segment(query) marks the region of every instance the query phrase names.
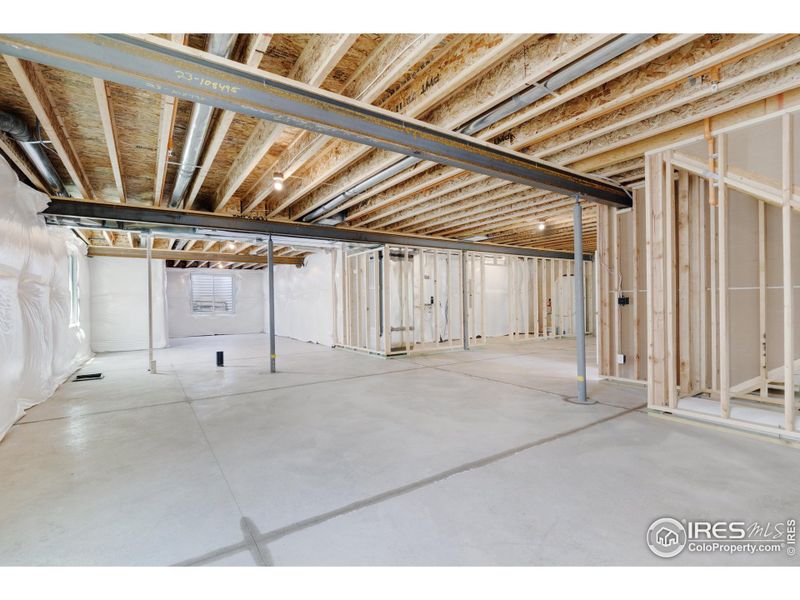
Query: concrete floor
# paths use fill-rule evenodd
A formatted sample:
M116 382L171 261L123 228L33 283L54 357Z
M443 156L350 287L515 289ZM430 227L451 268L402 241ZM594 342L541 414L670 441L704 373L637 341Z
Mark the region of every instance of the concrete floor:
M103 381L64 384L53 399L29 411L0 444L0 565L158 565L165 564L266 565L791 564L784 555L683 555L666 561L651 555L644 542L647 527L657 516L772 521L795 517L800 504L799 451L767 441L644 414L644 390L597 381L595 370L590 372L590 394L599 403L581 407L564 400L574 393L574 343L568 340L510 343L501 339L474 350L388 360L279 338L279 374L269 375L263 334L173 340L170 348L158 351L159 375L145 372L146 352L100 354L82 370L104 372ZM215 368L214 350L224 349L227 367Z

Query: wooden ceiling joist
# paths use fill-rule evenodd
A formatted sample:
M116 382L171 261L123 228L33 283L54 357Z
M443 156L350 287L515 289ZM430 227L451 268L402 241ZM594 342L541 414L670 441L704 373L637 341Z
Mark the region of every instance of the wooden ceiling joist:
M662 89L685 83L689 76L744 54L748 55L756 48L771 44L782 36L774 35L743 35L724 38L713 43L707 38L697 40L680 50L664 56L657 69L642 67L635 58L627 66L639 65L637 70L630 69L629 74L612 81L599 93L567 103L569 94L561 94L554 98L548 98L520 111L489 129L482 137L490 138L503 137L494 141L500 145L522 150L537 142L571 127L580 125L616 109L620 110L639 99L645 99ZM369 224L369 220L358 218L384 206L396 204L403 196L394 196L391 189L379 198L362 204L350 216L349 221L361 226ZM435 177L417 178L415 188L398 191L405 196L418 190L420 186L436 183L458 171L450 169L441 169ZM605 78L601 68L586 76L596 86ZM473 174L463 182L467 185L481 177ZM518 121L524 113L526 121ZM522 122L515 129L509 126ZM619 64L612 72L619 72ZM370 220L381 217L372 215ZM660 106L651 102L648 106ZM674 49L671 43L667 49Z
M225 178L216 191L213 211L218 212L224 208L242 183L259 164L284 130L286 126L270 121L260 121L241 150ZM289 78L316 87L322 83L355 41L358 35L350 34L325 34L313 36L300 56L289 74Z
M153 249L152 254L153 259L166 260L197 261L211 261L225 263L248 263L267 264L267 257L256 255L241 255L233 253L215 252L201 252ZM111 247L100 246L89 246L88 256L105 256L135 258L147 258L147 249L139 248ZM302 259L294 257L274 257L275 264L283 264L302 265Z
M537 38L510 55L501 64L500 68L493 69L480 78L470 82L451 96L439 103L425 117L426 122L452 130L481 115L498 103L556 70L566 65L614 37L607 35L575 35L571 36L554 36L545 39ZM298 219L347 189L392 166L399 158L396 154L385 152L375 152L368 169L355 170L348 182L340 188L337 184L333 184L339 191L333 192L327 188L323 190L324 199L303 199L290 213L290 219ZM422 169L432 167L435 163L426 161L418 168ZM346 208L353 200L339 207Z
M204 149L203 156L200 166L196 173L183 206L187 209L191 209L222 145L236 115L234 111L223 110L220 115ZM244 64L250 66L257 67L267 49L272 38L272 34L250 34L244 54Z
M786 88L775 87L778 81L783 81L786 87L793 87L797 85L797 62L800 58L796 53L796 48L800 46L800 38L793 38L782 43L772 45L759 55L749 55L740 61L730 62L721 72L730 75L725 90L744 79L746 83L732 89L742 91L744 85L747 91L753 90L758 96L771 95ZM683 104L685 113L701 110L708 104L711 112L719 112L719 102L725 102L729 109L738 104L749 102L752 98L745 95L746 91L742 93L735 91L732 95L719 93L705 103L697 101L684 100L677 104ZM634 115L625 119L618 117L609 127L615 123L623 127L628 122L645 137L652 133L659 133L652 123L639 121L641 114L634 111ZM586 157L590 152L585 143L571 155L560 154L553 156L548 156L548 160L577 167L569 160L575 157ZM372 219L355 222L360 226L368 225L378 227L390 223L397 219L386 219L376 222ZM768 79L773 81L773 86L746 85L755 76L757 81ZM656 111L660 114L661 108L670 109L669 103L656 101L653 105L649 101L648 106L657 106ZM709 85L706 90L694 93L698 96L707 96L712 93ZM599 153L605 148L600 144L593 144L592 150ZM695 114L690 119L697 121L705 116ZM630 136L623 133L619 137L627 141ZM540 157L548 155L543 152L535 154ZM775 69L783 75L776 78ZM665 113L670 116L676 115L674 111ZM765 72L771 75L757 76ZM583 165L580 170L589 170ZM413 202L419 204L420 198ZM596 130L589 128L590 133ZM718 87L723 87L721 81Z
M662 114L688 106L695 112L701 107L727 101L741 94L743 90L757 90L769 87L762 85L768 81L769 75L800 62L800 37L795 37L780 44L771 46L758 54L751 54L740 60L723 65L719 70L719 81L687 81L682 86L670 88L659 93L649 96L638 102L588 121L536 145L532 154L540 158L546 157L560 164L570 163L574 154L567 151L608 134L645 121ZM755 80L757 85L746 85Z
M419 35L398 34L388 36L368 58L346 83L340 93L345 96L371 103L378 97L407 70L417 63L439 43L444 36L437 34L425 34ZM320 153L325 145L331 141L328 137L310 132L304 132L275 160L275 171L283 173L284 177L291 177L306 161ZM275 189L268 172L247 192L243 204L242 213L248 213L261 203ZM288 204L280 204L268 212L275 215L285 209Z
M420 116L473 78L484 72L525 41L528 36L483 34L475 36L460 36L448 50L447 54L427 67L416 77L381 104L382 108L410 117ZM342 192L384 168L388 160L390 164L399 158L396 154L378 151L371 154L378 154L377 167L373 166L363 172L352 173L348 167L369 153L371 149L362 145L341 141L337 141L327 154L319 157L302 172L294 185L288 186L280 206L284 208L270 206L268 214L274 216L291 205L293 220L315 209ZM309 196L299 206L292 206L305 195ZM316 190L323 183L327 185L321 190Z
M186 196L185 208L216 205L224 213L242 212L279 221L321 219L343 213L345 227L435 239L489 236L490 242L565 250L572 245L571 212L574 197L484 173L422 160L341 199L340 195L396 162L401 154L329 136L330 132L269 123L229 105L209 103L217 106L198 166ZM769 117L800 107L800 36L775 34L656 34L544 97L474 134L474 138L582 173L596 174L624 185L641 186L645 153L703 139L706 118L713 136L743 121ZM358 101L452 131L616 37L611 35L391 34L329 35L287 34L240 34L233 59L245 63L240 72L259 73L258 69L311 84L310 91ZM173 140L179 150L192 101L183 88L160 87L188 100L125 87L125 83L99 73L82 75L8 56L0 76L8 91L7 109L22 115L32 125L37 119L63 181L86 198L100 195L107 201L149 206L153 190L157 207L168 187ZM157 238L153 249L170 252L174 241L183 252L235 255L235 260L169 258L176 267L222 265L226 268L263 268L264 263L246 262L247 257L263 255L263 249L245 242ZM776 205L783 201L776 182L760 180L730 167L725 184ZM213 63L202 50L204 34L167 34L160 37L182 45L157 42L181 61L193 57ZM136 233L85 230L86 242L109 251L140 250ZM0 133L0 150L34 186L46 191L41 177L13 139ZM595 245L597 211L588 204L584 216L586 249ZM677 151L673 159L697 174L707 160ZM275 255L288 258L306 255L305 250L280 247ZM287 177L282 192L273 188L274 171ZM800 207L797 189L790 205ZM148 41L146 36L116 36Z
M115 129L112 109L109 98L108 90L104 81L97 78L92 79L97 101L102 125L109 158L111 164L115 182L119 196L119 201L125 203L126 197L117 141L117 137Z
M632 50L605 66L596 69L559 92L557 96L549 96L535 103L530 107L519 111L476 135L479 139L491 139L502 133L514 123L515 116L522 113L533 113L536 109L538 115L568 101L578 95L577 90L588 91L622 74L642 66L644 61L663 55L690 41L698 36L658 36L648 41L646 51ZM352 219L357 219L366 214L397 202L401 198L392 196L392 188L407 195L415 193L422 187L434 185L455 175L458 171L451 168L439 168L423 178L416 177L416 185L403 190L393 187L403 182L416 173L406 172L394 177L384 185L378 186L343 205L342 209L358 204L357 208L349 214ZM506 136L505 144L518 149L513 143L515 135ZM381 197L369 200L375 193L382 193ZM477 180L478 176L472 175L470 182ZM502 145L503 141L493 140Z
M53 105L48 93L46 84L39 73L35 64L7 55L3 56L16 81L48 137L59 158L66 169L79 193L85 198L94 198L94 193L78 158L63 127L57 110Z

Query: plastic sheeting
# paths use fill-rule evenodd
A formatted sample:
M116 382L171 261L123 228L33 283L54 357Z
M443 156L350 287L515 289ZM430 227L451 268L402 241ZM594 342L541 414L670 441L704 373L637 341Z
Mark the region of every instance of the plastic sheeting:
M307 256L305 266L300 269L292 265L274 265L276 317L276 335L333 346L333 293L334 285L331 254L327 252L321 252ZM263 274L264 296L264 305L268 315L269 301L268 270L259 271Z
M148 349L147 261L139 258L93 257L90 261L92 283L91 290L91 347L96 352L126 351ZM152 260L153 310L153 348L164 348L167 344L166 291L165 260Z
M78 261L79 272L86 267L85 249L71 233L62 230L48 229L37 213L47 206L47 197L20 182L6 161L0 157L0 439L22 414L24 410L49 398L60 384L90 356L85 328L78 324L70 325L69 255Z
M214 274L215 269L167 269L167 293L170 337L182 337L229 334L263 333L264 329L266 305L264 299L263 272L248 270L225 270L218 273L234 277L234 314L193 313L191 306L191 287L190 280L192 273Z

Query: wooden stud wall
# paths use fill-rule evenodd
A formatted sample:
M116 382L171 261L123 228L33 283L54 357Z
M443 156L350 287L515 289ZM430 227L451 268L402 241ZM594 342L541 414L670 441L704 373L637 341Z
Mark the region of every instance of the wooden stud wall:
M508 336L514 340L524 340L545 338L550 339L574 335L574 292L571 283L574 276L574 261L562 259L507 257L506 262L508 274ZM594 279L592 275L592 263L584 260L585 278L585 332L591 334L595 331L595 318L594 311L588 309L594 305L593 301Z
M795 433L798 416L798 361L795 322L798 318L798 284L793 262L799 257L793 235L800 219L793 180L799 170L792 156L797 147L792 113L786 112L771 121L773 129L757 129L770 121L758 121L749 138L721 132L713 136L714 172L709 174L707 162L680 150L667 150L646 155L644 196L636 194L633 210L620 213L601 207L598 213L598 361L601 374L648 382L648 404L653 409L684 414L680 399L695 396L719 403L714 419L742 425L744 413L738 408L750 403L774 413L771 426L746 421L744 427L785 435ZM742 161L752 161L753 150L739 146L748 139L773 140L778 146L769 151L780 158L777 164L759 148L759 169L780 174L780 184L742 169ZM632 365L616 370L613 360L618 353L626 354L642 338L629 332L646 330L646 375ZM626 282L645 276L644 289L630 296L635 310L639 298L646 298L646 325L638 321L637 311L616 305L618 275L624 295L632 293ZM645 271L630 266L638 260L633 250L643 246L638 233L641 220L644 227ZM781 203L776 200L775 188L782 190Z

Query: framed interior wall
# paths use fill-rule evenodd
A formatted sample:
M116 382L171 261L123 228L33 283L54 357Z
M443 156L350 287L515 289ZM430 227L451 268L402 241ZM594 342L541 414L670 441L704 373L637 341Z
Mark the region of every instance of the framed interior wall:
M575 311L574 298L574 260L525 257L505 257L508 271L508 335L513 340L523 340L545 338L549 339L574 336ZM584 295L585 333L594 334L595 325L594 278L592 261L584 261Z
M334 300L335 346L387 356L463 348L464 326L462 317L463 291L466 290L467 315L466 333L470 347L486 342L485 255L417 247L384 245L376 248L365 249L339 248L331 266L338 273L339 285L335 287ZM466 267L462 271L462 259ZM341 318L341 330L337 325Z
M707 130L704 139L651 153L645 157L645 188L636 191L633 210L624 212L600 206L598 216L598 344L601 375L647 381L649 409L721 423L786 438L799 439L800 359L800 188L797 184L800 173L800 127L796 116L789 111L720 131ZM616 356L633 352L635 361L619 364ZM630 296L630 302L623 307L616 302L619 295Z

